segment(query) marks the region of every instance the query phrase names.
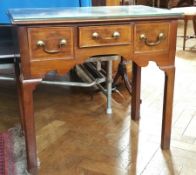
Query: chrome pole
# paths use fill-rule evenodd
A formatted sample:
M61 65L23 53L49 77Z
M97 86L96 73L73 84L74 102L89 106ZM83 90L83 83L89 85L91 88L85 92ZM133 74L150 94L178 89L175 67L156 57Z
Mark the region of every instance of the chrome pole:
M95 79L97 80L88 83L78 82L71 82L67 81L69 82L65 81L60 82L58 81L48 81L44 80L40 83L42 84L51 85L68 86L83 87L90 87L98 84L104 82L104 78L100 79L102 78L98 79Z
M112 60L108 60L107 69L107 114L112 114Z
M0 80L13 81L16 79L12 77L0 76Z

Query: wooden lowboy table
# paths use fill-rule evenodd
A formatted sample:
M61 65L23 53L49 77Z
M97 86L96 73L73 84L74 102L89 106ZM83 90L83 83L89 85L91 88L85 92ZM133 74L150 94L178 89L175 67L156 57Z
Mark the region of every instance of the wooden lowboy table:
M149 61L154 61L161 70L165 72L165 82L162 127L161 145L162 149L168 149L170 146L173 95L175 71L175 55L176 43L177 19L181 17L181 14L166 10L143 6L121 6L117 7L98 7L76 8L33 9L13 9L9 11L10 18L17 31L21 61L20 67L16 66L20 100L20 107L26 142L28 170L37 169L36 141L34 121L33 100L32 92L41 81L47 72L54 70L61 74L68 72L74 65L82 63L90 57L98 55L120 55L126 60L133 60L133 94L131 104L131 116L133 120L138 120L140 116L140 91L141 67L147 66Z

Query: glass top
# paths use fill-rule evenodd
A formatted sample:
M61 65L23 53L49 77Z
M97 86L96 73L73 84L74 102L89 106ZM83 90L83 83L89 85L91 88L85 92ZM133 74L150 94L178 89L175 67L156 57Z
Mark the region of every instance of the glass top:
M182 14L178 12L175 12L170 10L151 7L140 5L132 5L130 6L115 6L93 7L83 7L57 8L44 8L20 9L9 9L9 15L12 22L22 22L27 21L52 20L56 19L57 20L61 20L88 19L95 19L124 18L137 18L144 17L142 18L149 17L157 17L164 16L162 17L172 16L176 16L180 17Z

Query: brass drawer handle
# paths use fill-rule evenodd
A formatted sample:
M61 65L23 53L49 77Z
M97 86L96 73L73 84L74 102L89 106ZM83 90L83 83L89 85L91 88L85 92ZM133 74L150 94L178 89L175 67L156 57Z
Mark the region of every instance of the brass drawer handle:
M156 41L152 42L154 41L148 41L148 40L145 34L141 34L140 37L141 40L148 46L155 46L161 43L161 41L165 39L165 37L164 33L159 33L159 35L157 37Z
M92 35L92 39L97 40L99 39L104 40L111 40L120 38L121 35L120 34L118 31L117 31L113 32L113 33L111 37L103 37L105 38L101 37L101 35L97 32L93 32Z
M51 50L47 49L46 45L44 41L40 40L37 41L37 47L41 47L42 48L44 52L51 54L53 54L61 52L61 48L65 46L67 44L67 40L65 39L61 39L58 45L59 49L57 49Z
M115 40L116 39L120 38L120 33L117 31L115 31L112 36Z

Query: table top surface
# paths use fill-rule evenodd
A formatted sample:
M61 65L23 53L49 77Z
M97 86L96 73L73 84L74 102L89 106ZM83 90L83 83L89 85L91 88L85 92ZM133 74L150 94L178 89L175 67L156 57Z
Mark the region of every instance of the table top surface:
M196 6L193 6L189 7L182 7L174 8L170 9L174 12L176 12L183 13L185 15L196 15Z
M138 18L157 17L171 17L180 18L182 14L182 13L169 10L151 7L140 5L133 5L129 6L115 6L93 7L83 7L61 8L45 8L19 9L9 9L9 14L11 22L16 24L25 23L25 21L31 22L34 21L40 21L63 20L67 21L74 20L85 20L94 19L98 20L111 19Z

